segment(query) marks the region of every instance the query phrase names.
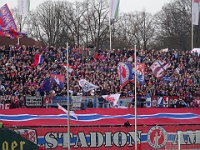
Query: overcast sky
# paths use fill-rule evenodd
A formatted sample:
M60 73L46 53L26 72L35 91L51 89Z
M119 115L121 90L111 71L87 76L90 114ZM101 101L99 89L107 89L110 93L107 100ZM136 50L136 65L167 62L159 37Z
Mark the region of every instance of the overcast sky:
M154 14L159 11L161 10L162 6L166 3L168 3L172 1L173 0L120 0L120 8L119 13L122 12L128 12L141 11L146 10L146 11L151 13ZM17 7L17 0L0 0L0 7L7 3L10 9L11 8ZM39 4L47 0L30 0L31 2L31 10L36 8ZM76 0L66 0L66 1L75 2ZM81 1L83 0L78 0L76 1ZM55 1L57 0L53 0Z

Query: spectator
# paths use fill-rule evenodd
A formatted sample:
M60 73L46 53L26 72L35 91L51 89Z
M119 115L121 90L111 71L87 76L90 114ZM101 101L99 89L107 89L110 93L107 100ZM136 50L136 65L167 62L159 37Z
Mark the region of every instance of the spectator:
M29 95L36 96L38 94L38 90L43 80L53 72L60 74L66 75L66 71L62 66L67 57L66 52L66 48L61 48L52 46L44 48L42 48L9 45L10 46L0 46L0 81L0 96L5 96L11 102L15 95L19 101L22 95ZM139 84L137 86L138 91L148 93L152 96L178 96L191 107L197 107L193 99L200 96L200 56L189 51L176 50L165 52L153 50L149 51L145 50L138 50L137 53L138 61L145 63L145 85L143 86ZM80 48L69 48L69 65L73 67L73 71L69 73L70 89L73 93L74 96L91 96L91 92L84 92L77 82L81 79L85 79L94 84L100 87L93 92L92 95L100 94L104 95L120 93L122 97L132 97L134 94L134 89L132 84L128 84L121 89L120 88L119 78L117 73L118 63L121 62L127 61L129 57L133 56L135 50L126 48L122 49L110 50L98 49L94 55L88 56L83 55L83 53ZM171 77L171 82L165 82L159 78L155 78L152 72L149 68L157 58L171 62L171 67L164 72L163 76ZM55 95L66 95L67 83L65 80L65 86L64 90L57 88L56 84L51 83L51 90L55 91ZM44 58L44 63L35 67L31 67L36 53L41 54ZM147 95L137 93L137 99L141 104L142 108L142 97ZM38 95L47 96L53 93L47 91L43 91ZM23 107L20 102L16 107Z
M80 110L85 110L85 103L83 99L81 102Z
M92 99L90 99L87 106L89 107L87 108L93 108L93 104Z
M106 101L100 94L100 97L98 99L99 104L99 108L103 108L104 101Z

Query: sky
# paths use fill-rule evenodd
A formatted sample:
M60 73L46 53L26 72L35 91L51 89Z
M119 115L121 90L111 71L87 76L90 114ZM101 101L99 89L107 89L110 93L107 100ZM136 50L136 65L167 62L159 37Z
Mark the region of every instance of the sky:
M129 13L127 12L143 11L145 10L150 13L154 14L161 10L162 6L167 3L171 2L173 0L120 0L120 4L119 13L122 12ZM17 0L0 0L0 7L7 3L10 9L16 7L17 7ZM38 5L47 0L29 0L31 1L30 8L31 10L35 9ZM76 0L66 0L67 1L71 2L75 2ZM78 0L76 1L84 1L82 0ZM57 0L52 0L55 1Z

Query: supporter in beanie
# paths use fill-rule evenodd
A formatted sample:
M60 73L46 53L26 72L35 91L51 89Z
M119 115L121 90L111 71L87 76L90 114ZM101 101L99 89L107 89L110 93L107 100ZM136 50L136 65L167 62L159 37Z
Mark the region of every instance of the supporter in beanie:
M89 107L87 108L93 108L93 104L92 99L90 99L87 106Z

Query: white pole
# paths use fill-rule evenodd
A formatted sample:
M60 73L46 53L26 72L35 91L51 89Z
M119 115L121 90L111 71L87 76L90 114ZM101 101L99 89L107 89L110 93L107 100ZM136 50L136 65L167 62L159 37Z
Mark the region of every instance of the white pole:
M68 118L67 122L68 130L68 150L70 150L70 109L69 106L70 108L69 104L70 106L69 99L69 72L68 74L69 66L69 56L68 45L68 41L67 44L67 104Z
M180 148L180 131L178 131L178 150L182 150Z
M191 51L193 48L193 28L194 30L193 21L193 0L191 0L192 4L191 5L191 17L192 15L191 20Z
M19 41L17 42L19 46L20 44L20 38L18 36L17 40Z
M134 47L134 61L135 59L134 63L135 69L134 68L135 74L134 76L135 80L134 78L135 82L135 110L134 108L135 112L135 150L137 150L137 88L136 90L137 86L136 76L137 68L137 62L136 58L137 60L136 53L136 44Z
M111 29L112 31L111 24L111 2L110 0L109 9L109 25L110 39L110 51L112 48L112 36Z
M20 15L19 18L19 23L20 29L19 29L21 33L22 27L22 17L24 16ZM17 42L19 46L20 44L20 37L16 38L19 40Z

